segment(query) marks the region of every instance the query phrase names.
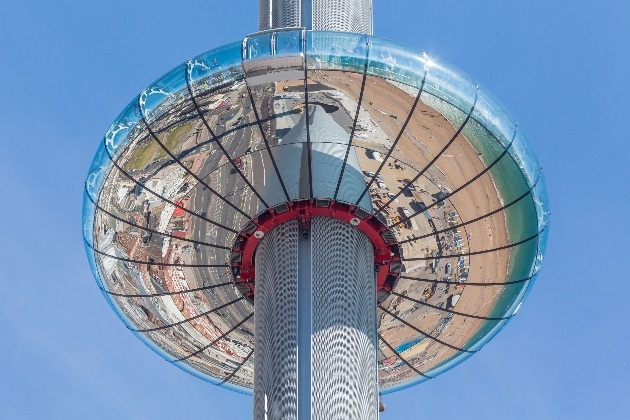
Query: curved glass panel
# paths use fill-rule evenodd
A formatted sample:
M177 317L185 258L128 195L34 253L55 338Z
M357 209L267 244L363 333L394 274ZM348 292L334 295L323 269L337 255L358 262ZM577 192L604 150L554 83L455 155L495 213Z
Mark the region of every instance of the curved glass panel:
M316 206L325 207L333 200L357 206L357 217L372 215L388 227L402 254L401 275L379 299L379 385L384 394L420 383L442 373L469 358L507 324L518 309L531 290L542 263L548 238L549 208L545 180L529 140L503 105L466 73L440 59L391 41L352 33L309 31L291 30L265 33L212 50L175 68L143 91L120 115L104 137L88 173L83 206L83 232L89 265L109 304L135 335L169 362L206 381L248 394L253 384L253 306L238 280L248 270L240 271L237 238L250 237L269 207L278 215L288 210L286 200L314 199ZM306 73L302 47L306 45Z
M473 353L458 352L453 356L444 362L440 365L426 372L427 375L435 377L440 375L444 373L463 362L472 356L473 356Z
M466 347L466 350L474 352L480 351L482 347L486 345L499 332L508 324L511 319L510 319L498 322L487 321L485 327L480 330L480 332L473 343L475 343L469 347Z
M534 285L535 285L537 279L537 275L534 275L529 283L528 288L520 304L514 311L514 315L516 315L518 311L519 311L522 304L528 297L532 290Z
M344 70L358 72L362 73L367 53L367 36L359 34L338 32L316 31L307 31L307 48L306 52L308 69L319 69Z
M169 72L141 93L138 102L142 113L149 124L164 115L169 109L182 102L188 95L185 72L185 64L182 64Z
M244 76L241 65L242 61L242 42L235 42L212 50L196 57L190 60L186 63L187 69L186 69L193 94L197 96L209 91L236 81L242 79Z
M477 84L474 79L456 67L434 56L426 56L426 63L427 72L425 86L426 91L438 97L455 106L465 113L469 113L475 102L477 94Z
M131 140L133 140L144 127L141 114L138 108L138 96L127 107L115 121L107 132L104 141L107 150L113 159L117 159L118 155Z
M302 52L302 31L287 31L283 32L278 32L275 37L275 54L278 55L288 54L291 55L298 54Z
M505 146L513 141L516 121L506 108L482 85L480 85L478 97L473 116L480 123L488 130Z
M105 149L105 144L101 143L94 158L89 170L85 185L87 192L93 200L97 200L103 180L106 175L111 163L107 152Z
M540 271L546 250L547 246L549 231L549 226L547 225L544 230L540 233L539 240L537 257L536 258L535 268L534 272L537 273Z
M549 203L546 184L544 173L545 172L541 172L540 178L533 191L533 196L536 207L537 216L538 220L538 227L540 231L547 227L549 223L550 215Z
M523 129L519 127L515 138L509 153L513 156L519 167L525 176L530 187L533 187L536 183L539 177L541 171L540 164L526 135Z
M397 81L419 89L422 85L426 71L426 54L421 51L415 50L409 47L404 47L397 43L387 40L374 37L370 37L370 51L368 67L368 74Z
M93 228L94 222L95 206L92 199L88 196L87 192L84 192L83 198L82 219L82 230L84 239L87 245L94 246L93 241ZM87 253L94 253L91 251Z
M265 34L248 38L247 42L246 51L246 59L250 60L253 59L258 59L268 57L272 55L272 33Z

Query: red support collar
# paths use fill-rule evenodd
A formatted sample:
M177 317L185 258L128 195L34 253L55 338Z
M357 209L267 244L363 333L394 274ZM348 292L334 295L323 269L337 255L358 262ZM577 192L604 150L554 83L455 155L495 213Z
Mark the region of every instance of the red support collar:
M377 276L377 292L391 292L401 269L400 249L395 237L384 224L371 214L356 206L328 199L311 199L284 203L267 210L250 221L238 235L232 248L231 265L237 287L246 297L252 297L255 292L255 279L254 256L257 245L270 230L283 223L293 219L298 219L302 234L308 235L311 217L317 216L330 217L342 220L353 225L365 233L373 243L375 254L374 263Z

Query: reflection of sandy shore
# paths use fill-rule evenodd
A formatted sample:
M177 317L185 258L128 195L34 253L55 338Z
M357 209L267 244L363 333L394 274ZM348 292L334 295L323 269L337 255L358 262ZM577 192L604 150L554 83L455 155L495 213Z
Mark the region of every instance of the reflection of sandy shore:
M424 103L419 101L414 115L391 158L413 162L418 169L424 168L452 138L456 131L450 122ZM368 76L362 107L393 142L398 134L416 99L385 80ZM450 204L431 213L443 215L444 211L455 210L463 221L473 220L502 206L490 173L486 173L475 182L451 197ZM474 147L460 134L434 165L447 179L449 185L441 185L454 191L486 168ZM508 237L503 212L494 215L459 229L469 251L473 252L508 245ZM470 258L468 282L501 282L506 278L509 250L477 255ZM487 316L502 286L477 287L471 286L455 291L463 294L456 305L456 311L479 316ZM424 331L432 331L445 316L446 312L424 307L414 308L414 302L392 297L383 306L393 308L397 314L406 314L403 319ZM424 340L405 352L404 357L425 371L454 355L456 351L433 341ZM463 347L484 321L455 315L439 338L456 347ZM382 321L381 334L395 347L420 336L386 314ZM343 91L357 101L361 82L361 76L328 71L324 76L326 83ZM397 169L384 165L382 172L387 184L395 194L400 190L394 179L413 179L418 172L408 168ZM401 279L396 291L420 299L428 283ZM408 266L421 266L406 274L421 278L441 278L445 276L443 269L446 262L443 258L442 267L434 274L420 261L408 263ZM381 163L364 157L361 161L363 171L376 171ZM432 242L435 250L435 237L429 237L406 251L406 256ZM429 191L429 179L421 178L417 184ZM355 138L355 144L369 146L369 140ZM427 206L435 200L428 194L422 197ZM384 150L382 143L372 146L377 150ZM406 233L402 230L400 239L406 239ZM393 356L391 351L385 350L387 356ZM444 254L456 254L454 249ZM450 259L453 266L458 262L454 259ZM438 290L443 296L448 294Z

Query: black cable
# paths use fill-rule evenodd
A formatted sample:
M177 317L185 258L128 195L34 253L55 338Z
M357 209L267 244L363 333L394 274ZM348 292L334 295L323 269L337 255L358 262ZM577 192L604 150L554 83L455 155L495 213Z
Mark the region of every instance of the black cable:
M462 349L444 342L428 334L417 328L412 325L394 314L380 305L378 305L379 308L391 316L409 327L415 331L437 342L438 343L455 350L468 353L475 353L478 351L473 351Z
M209 190L227 204L235 210L240 213L245 217L250 218L251 217L216 191L204 182L176 157L172 154L170 150L161 142L157 136L153 131L147 121L145 117L139 102L139 97L138 99L138 106L140 110L141 116L146 127L149 132L153 138L164 151L174 160L191 176L199 183Z
M235 284L232 282L228 282L204 287L201 288L189 289L183 291L169 292L165 292L153 294L139 294L131 295L111 292L99 286L100 290L109 295L117 297L134 298L148 298L166 296L178 295L195 292L203 291L216 288Z
M408 243L414 241L438 234L444 233L473 223L483 219L506 209L510 207L529 195L536 186L540 177L540 173L534 185L530 187L528 191L527 191L519 197L507 204L498 209L484 215L463 223L428 234L398 242L401 244Z
M232 379L236 374L252 356L254 352L253 348L251 351L246 357L237 367L227 378L222 381L219 385L222 385L226 383Z
M409 362L404 358L384 339L380 333L378 333L378 338L393 352L395 356L399 359L411 369L419 375L428 379L433 379L434 377L429 376L421 372L417 369Z
M178 205L174 202L165 198L138 181L122 169L112 157L109 151L105 146L106 153L108 154L109 159L116 168L130 180L142 188L145 189L163 201L168 203L194 216L212 224L218 227L220 227L233 233L238 233L238 231L223 225L219 223L197 214L192 211L187 209L182 206Z
M188 91L194 106L198 114L206 128L229 162L232 165L233 169L237 171L243 180L261 202L268 210L269 207L265 201L262 197L248 180L238 167L234 161L229 155L209 125L202 113L191 89L188 71L185 71L185 77Z
M407 126L414 114L416 108L421 96L425 82L426 78L426 71L419 90L412 107L407 118L404 123L396 139L393 143L391 147L372 178L357 201L356 200L355 206L358 205L368 191L370 187L376 179L382 169L387 161L394 150L397 144L402 137Z
M141 226L130 222L106 210L101 207L87 194L90 200L95 206L99 210L111 217L117 220L130 226L135 227L142 230L174 239L192 243L199 245L209 246L210 247L227 250L231 250L232 248L224 246L206 243L207 242L198 241L191 239L181 238L174 235L163 232L158 231L150 228Z
M266 135L262 126L261 120L260 120L256 104L251 89L248 84L247 88L250 100L257 122L258 126L266 148L281 186L286 198L287 202L291 201L285 185L281 176L274 157L270 149L269 143Z
M473 252L459 254L449 255L443 255L432 257L420 257L408 258L402 260L404 261L426 261L431 260L453 258L469 256L479 255L511 248L522 244L532 240L538 237L541 232L539 232L534 235L530 237L515 243L496 248Z
M473 105L468 114L466 118L460 127L449 141L438 153L405 187L385 204L377 209L377 211L381 211L388 206L396 199L407 189L407 187L415 182L434 164L451 145L457 138L460 134L471 118L476 105L478 93L478 87Z
M174 361L175 362L180 362L184 361L201 353L212 346L213 346L221 340L228 336L231 333L241 326L250 319L254 315L253 311L251 314L244 318L244 319L234 326L228 331L224 333L219 337L213 341L209 344L198 350L184 357Z
M417 278L402 275L398 278L403 279L432 283L437 284L442 284L462 286L502 286L520 284L528 281L532 279L535 275L522 279L513 281L497 282L480 283L460 282L447 281Z
M337 184L333 198L333 201L337 199L338 194L347 163L347 162L352 145L354 135L358 121L359 116L365 88L367 77L367 72L369 60L369 54L370 50L369 45L369 41L366 35L366 55L363 76L360 94L358 100L356 112L347 147L339 178Z
M512 140L508 146L504 150L492 163L471 179L450 193L446 195L439 200L431 204L420 211L418 211L395 224L389 228L392 228L398 225L407 221L421 213L426 211L443 202L468 186L474 182L482 176L491 170L508 152L511 147L516 136L518 130L518 126L516 126L514 136Z
M224 264L220 265L216 264L197 264L193 265L170 263L166 263L150 261L141 261L119 257L111 255L97 249L93 246L84 238L84 242L95 252L106 257L114 259L121 261L144 265L156 266L173 267L180 267L203 268L230 268L230 265Z
M239 297L239 298L218 307L211 310L195 316L175 323L154 328L138 330L139 329L130 329L131 331L144 333L148 332L152 332L169 328L177 326L182 324L208 315L217 311L225 308L245 298L242 297Z
M464 316L464 317L477 319L484 320L496 321L507 320L512 317L502 317L498 318L477 316L475 315L467 314L443 308L424 302L409 297L392 291L391 294L399 297L403 299L409 300L415 303L419 304L438 310L456 315Z

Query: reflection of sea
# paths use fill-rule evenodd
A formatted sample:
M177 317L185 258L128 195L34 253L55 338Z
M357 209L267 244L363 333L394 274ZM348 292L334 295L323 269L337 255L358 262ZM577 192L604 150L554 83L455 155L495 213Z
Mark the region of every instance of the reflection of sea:
M513 202L530 189L521 171L508 152L489 171L492 176L503 205ZM536 235L538 229L537 214L532 198L528 195L504 210L508 236L509 244L516 243ZM535 238L510 249L506 282L528 278L532 273L539 241ZM492 136L472 119L462 132L480 154L481 159L487 167L491 164L506 150ZM523 282L518 284L506 286L499 294L487 316L492 317L504 317L512 314L526 292L529 282ZM461 348L470 350L477 350L491 339L509 320L501 321L484 321L479 328ZM460 352L431 369L427 374L436 376L460 363L472 354ZM497 283L504 279L496 279Z
M508 232L509 244L520 242L536 235L538 231L537 213L532 198L527 196L505 209L504 213ZM499 194L504 205L516 200L530 189L518 166L510 155L506 154L490 171ZM527 278L531 275L537 251L538 240L535 238L510 249L507 281L514 281ZM519 284L507 286L502 290L487 317L499 317L512 314L514 308L519 302L528 286L528 281ZM503 147L499 146L496 140L487 134L484 129L483 135L469 136L471 142L481 153L485 164L489 165L502 153ZM470 347L497 325L497 321L486 321L479 330L469 341L465 347Z
M400 354L406 350L410 349L412 347L416 344L422 341L425 337L423 336L418 338L395 348L395 351Z

